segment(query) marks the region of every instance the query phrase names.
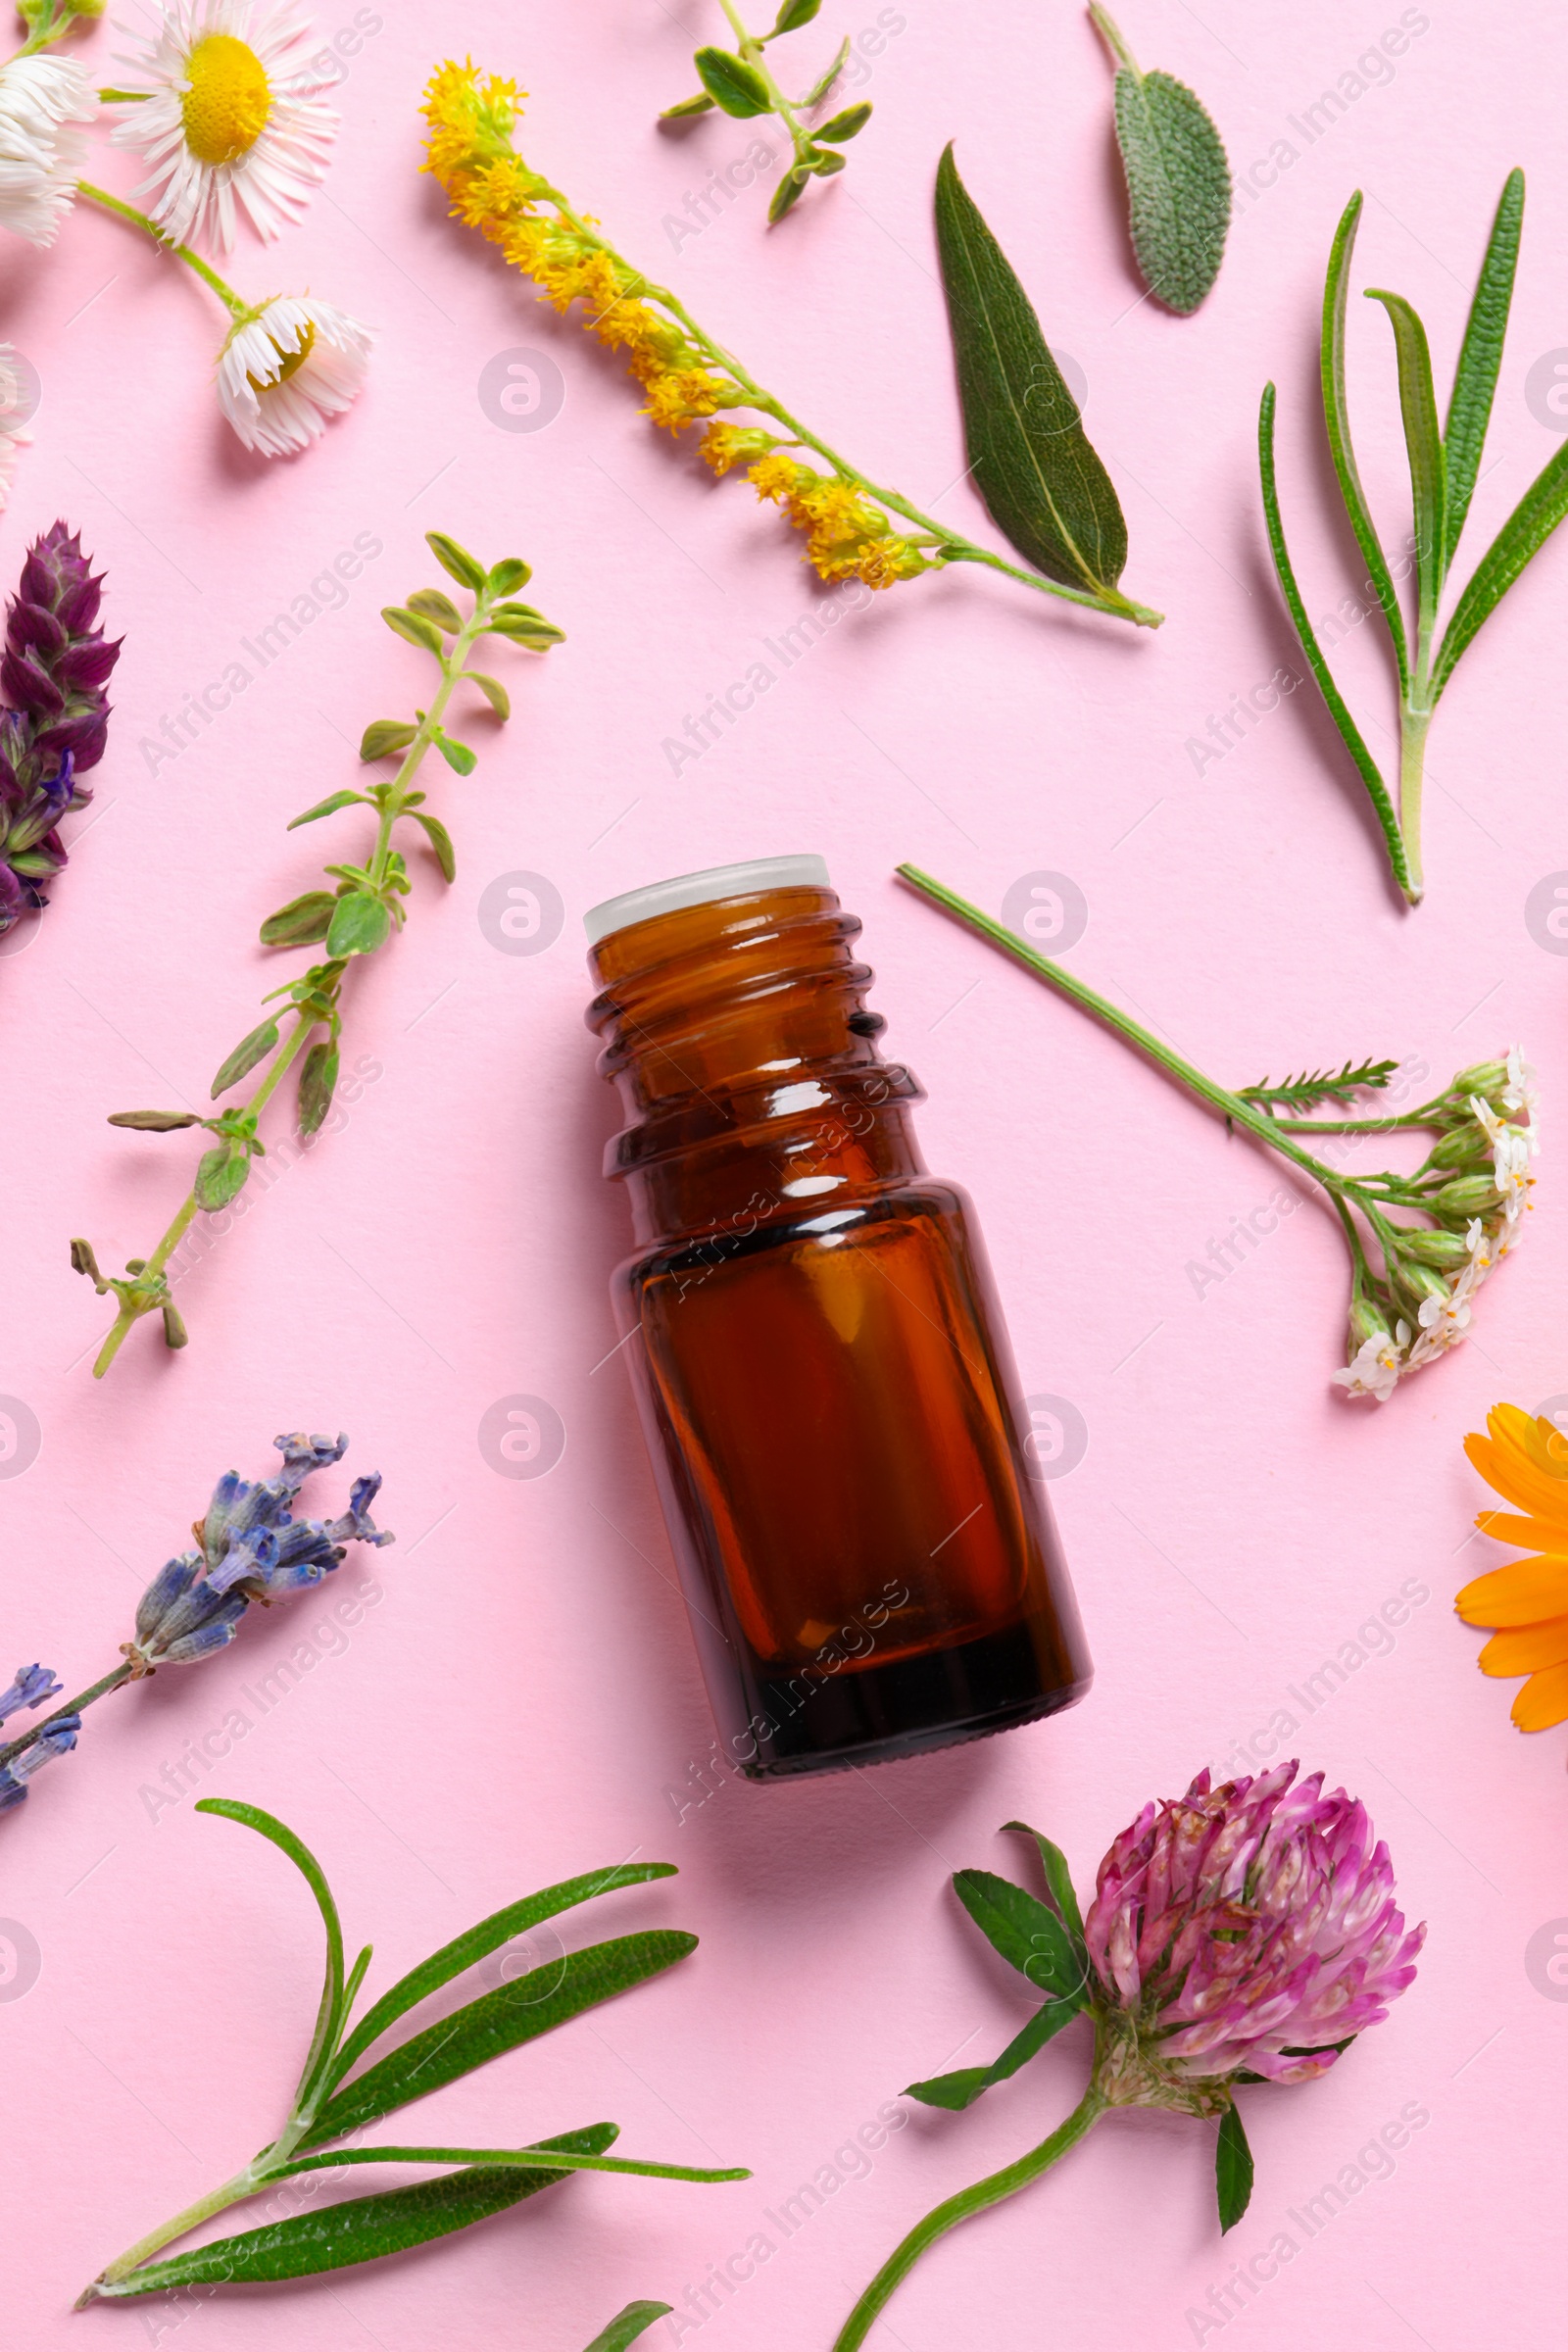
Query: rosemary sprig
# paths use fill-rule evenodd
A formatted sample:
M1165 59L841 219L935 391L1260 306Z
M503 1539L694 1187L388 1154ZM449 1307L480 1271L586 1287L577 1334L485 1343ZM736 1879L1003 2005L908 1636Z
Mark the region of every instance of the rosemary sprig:
M491 1915L404 1975L353 2024L354 2005L373 1954L368 1945L349 1968L336 1904L318 1861L290 1829L261 1808L236 1800L203 1798L195 1809L232 1819L271 1841L296 1865L314 1895L325 1930L325 1974L317 2018L297 2086L281 2129L240 2171L148 2232L96 2276L75 2308L191 2285L272 2281L330 2271L392 2254L464 2228L584 2170L710 2183L749 2178L744 2169L703 2169L609 2156L619 2127L606 2122L512 2148L332 2144L676 1963L696 1947L697 1937L683 1932L646 1931L566 1954L490 1990L436 2024L397 2043L360 2074L353 2072L404 2015L504 1945L548 1919L610 1891L676 1874L670 1864L624 1864L551 1886ZM343 2200L164 2259L162 2250L227 2208L318 2170L364 2164L436 2167L436 2178L416 2186Z
M1266 526L1282 592L1314 677L1373 804L1396 882L1412 906L1424 895L1420 827L1426 741L1438 703L1469 643L1568 512L1568 443L1552 456L1501 527L1439 631L1441 602L1477 482L1500 365L1519 251L1525 189L1523 173L1515 169L1502 189L1459 354L1446 422L1440 427L1426 330L1403 297L1377 287L1365 291L1387 311L1394 333L1401 414L1411 480L1416 590L1413 627L1407 625L1393 568L1378 537L1351 442L1346 376L1346 318L1349 270L1363 197L1353 194L1339 223L1329 258L1322 312L1321 387L1329 446L1342 498L1392 642L1398 678L1399 769L1396 799L1339 689L1306 611L1287 546L1277 492L1274 456L1275 385L1265 386L1259 416L1259 463Z

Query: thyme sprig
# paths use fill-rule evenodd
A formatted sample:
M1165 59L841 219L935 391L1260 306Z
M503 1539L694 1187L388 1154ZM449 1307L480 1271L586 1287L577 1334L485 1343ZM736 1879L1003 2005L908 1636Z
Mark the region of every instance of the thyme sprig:
M122 1277L102 1273L91 1244L78 1236L71 1244L72 1265L117 1301L117 1314L94 1362L94 1377L105 1375L136 1321L157 1312L169 1348L184 1347L188 1335L172 1295L171 1262L198 1214L222 1211L237 1198L266 1148L259 1126L272 1097L298 1062L296 1126L302 1139L313 1137L328 1114L339 1076L344 981L356 961L382 949L403 926L412 878L396 828L405 821L419 828L449 885L457 868L451 836L415 782L432 747L459 776L473 772L476 754L444 724L459 684L475 686L501 721L511 716L510 695L500 680L468 665L477 643L488 634L539 653L562 641L564 633L515 594L530 578L530 566L512 557L487 569L449 536L432 532L425 539L444 570L472 597L467 616L439 589L422 589L381 615L394 632L434 659L440 679L430 705L409 720L377 720L366 729L359 755L365 764L401 754L396 773L364 789L338 789L291 820L290 831L360 805L374 811L375 831L364 862L334 862L323 869L337 887L310 889L266 918L259 935L266 947L325 946L325 958L270 993L264 1003L278 1004L224 1058L211 1085L215 1102L259 1068L265 1072L243 1102L206 1117L194 1112L140 1109L110 1114L110 1124L158 1133L199 1127L212 1137L188 1193L148 1256L128 1259Z
M775 187L768 209L769 224L776 223L792 209L813 176L833 176L844 170L846 159L838 149L858 135L873 113L870 102L855 103L813 128L802 120L825 101L848 61L852 44L847 36L829 66L802 98L791 101L774 75L765 51L772 42L815 20L822 0L782 0L773 26L760 36L749 31L733 0L720 1L738 45L733 52L711 45L701 46L693 57L703 90L665 110L660 120L679 120L716 109L737 120L753 119L770 113L778 118L791 144L792 162Z

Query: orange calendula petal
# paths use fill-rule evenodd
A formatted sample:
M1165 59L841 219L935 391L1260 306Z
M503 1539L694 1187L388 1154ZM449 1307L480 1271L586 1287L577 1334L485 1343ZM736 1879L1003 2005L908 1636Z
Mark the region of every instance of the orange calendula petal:
M1499 1540L1552 1554L1568 1554L1568 1507L1560 1518L1526 1517L1485 1509L1477 1515L1476 1526L1483 1533Z
M1562 1483L1540 1472L1517 1448L1472 1433L1464 1441L1466 1456L1492 1488L1521 1508L1552 1515L1562 1507L1564 1493Z
M1532 1732L1551 1728L1568 1719L1568 1665L1558 1665L1534 1674L1516 1695L1511 1711L1512 1719L1522 1731Z
M1454 1608L1467 1623L1493 1628L1507 1628L1536 1624L1547 1618L1568 1613L1568 1562L1546 1556L1522 1559L1471 1581L1457 1595Z
M1568 1616L1494 1634L1478 1655L1478 1666L1489 1676L1511 1677L1568 1663Z

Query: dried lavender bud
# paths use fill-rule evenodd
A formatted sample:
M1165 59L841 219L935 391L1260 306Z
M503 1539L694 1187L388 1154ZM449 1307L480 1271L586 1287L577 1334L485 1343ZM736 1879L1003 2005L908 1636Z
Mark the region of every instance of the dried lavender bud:
M0 711L0 933L24 912L47 905L43 887L68 861L57 828L61 817L90 801L78 778L104 756L109 709L105 688L121 648L97 627L101 583L80 549L79 537L60 521L33 544L26 557L18 593L8 608L0 685L10 707Z

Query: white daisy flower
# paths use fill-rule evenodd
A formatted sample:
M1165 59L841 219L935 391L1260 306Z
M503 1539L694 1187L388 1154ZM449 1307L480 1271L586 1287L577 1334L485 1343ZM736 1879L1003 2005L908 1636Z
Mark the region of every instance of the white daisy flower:
M140 41L138 53L119 60L131 70L125 88L147 92L126 104L114 135L115 143L138 151L152 168L137 194L151 196L151 217L174 242L207 241L224 252L232 247L240 211L264 240L300 218L322 177L339 117L315 98L321 82L301 52L312 37L310 23L292 0L166 0L158 33Z
M33 439L24 420L27 404L27 390L21 370L19 355L10 343L0 343L0 513L6 508L15 476L19 448Z
M349 409L367 373L370 342L368 332L340 310L308 297L280 296L263 303L234 324L218 360L217 388L223 413L244 445L271 458L301 451L323 432L328 418Z
M83 68L73 60L36 55L14 57L0 69L0 224L39 247L51 246L74 197L76 180L85 167L88 150L84 127L98 112L97 92Z
M1332 1374L1334 1383L1344 1386L1351 1396L1371 1396L1381 1403L1392 1396L1403 1368L1403 1349L1409 1339L1408 1327L1401 1321L1394 1338L1384 1330L1373 1331L1363 1342L1351 1361Z

